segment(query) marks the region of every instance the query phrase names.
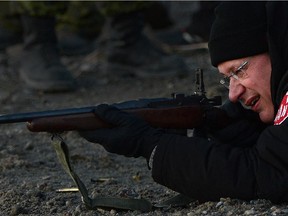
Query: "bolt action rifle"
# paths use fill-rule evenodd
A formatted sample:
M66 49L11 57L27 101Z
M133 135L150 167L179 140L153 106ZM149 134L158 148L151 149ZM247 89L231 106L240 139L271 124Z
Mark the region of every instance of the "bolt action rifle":
M150 211L153 208L151 202L145 199L104 197L98 197L90 198L87 189L79 177L72 168L69 157L68 147L58 133L66 131L73 131L94 130L105 127L113 127L99 118L94 112L96 106L90 106L92 107L73 108L57 110L1 115L0 116L0 124L8 123L27 122L28 129L33 132L49 132L53 134L52 143L61 164L65 170L73 180L82 196L82 200L88 209L106 208L112 208L130 210ZM142 99L113 104L116 107L124 111L133 113L141 117L152 126L168 129L191 129L208 124L210 128L218 129L229 124L230 120L222 109L218 108L222 103L221 96L217 96L210 99L206 98L203 77L203 71L199 69L196 71L195 90L194 94L187 96L183 94L173 94L171 98L162 98ZM158 208L165 208L173 206L185 206L193 200L181 194L174 197L154 206Z
M141 99L112 104L116 107L124 111L136 114L141 117L152 126L169 129L190 129L207 124L211 127L220 128L226 125L229 120L224 111L218 108L222 103L221 96L216 96L212 98L208 99L205 94L205 90L202 69L196 70L195 89L194 94L186 96L185 94L172 94L172 98L161 98ZM35 112L0 115L0 124L8 123L27 122L27 128L33 132L46 132L57 133L67 131L74 131L95 130L99 128L110 127L114 127L112 126L102 120L93 112L96 106L91 106L89 107L73 108Z

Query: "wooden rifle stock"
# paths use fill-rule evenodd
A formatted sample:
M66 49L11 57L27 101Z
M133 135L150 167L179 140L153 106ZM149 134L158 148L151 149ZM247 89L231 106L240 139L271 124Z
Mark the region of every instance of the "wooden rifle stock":
M155 127L170 129L190 129L201 126L208 123L210 127L218 129L224 127L230 123L231 119L227 117L226 112L221 109L214 107L207 108L197 105L193 105L189 106L185 106L165 108L146 108L122 110L139 116L152 126ZM101 119L92 112L90 113L47 117L43 118L37 118L32 120L27 123L27 128L33 132L53 132L74 131L72 130L81 131L94 130L102 128L114 127Z
M123 110L125 111L137 115L141 117L148 123L152 126L155 127L165 128L182 129L194 128L203 124L204 116L204 111L202 107L194 105L196 106L187 106L164 108L146 108ZM68 115L49 117L42 118L38 118L34 119L27 123L27 127L30 131L35 132L56 132L71 131L75 130L77 131L94 130L102 128L114 127L101 119L93 113L84 113L82 114Z

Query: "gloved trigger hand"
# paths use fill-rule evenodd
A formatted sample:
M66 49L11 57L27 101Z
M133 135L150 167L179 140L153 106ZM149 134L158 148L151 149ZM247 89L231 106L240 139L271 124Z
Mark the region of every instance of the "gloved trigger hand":
M221 108L226 111L227 115L233 119L231 123L224 128L219 130L210 131L210 138L215 139L223 143L227 143L232 144L235 146L240 146L244 147L254 145L260 134L267 125L261 122L258 114L254 112L243 107L240 102L234 103L230 101L226 101L226 102Z

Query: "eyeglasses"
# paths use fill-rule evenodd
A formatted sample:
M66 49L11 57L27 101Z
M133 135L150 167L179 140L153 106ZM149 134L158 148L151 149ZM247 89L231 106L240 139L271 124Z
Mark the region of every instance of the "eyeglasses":
M247 78L248 75L247 75L246 71L248 67L249 62L248 60L244 62L234 71L235 72L231 71L229 76L225 76L220 80L220 84L224 85L225 87L229 89L230 83L230 81L231 77L232 77L237 80L240 81L238 80L242 81L240 80Z

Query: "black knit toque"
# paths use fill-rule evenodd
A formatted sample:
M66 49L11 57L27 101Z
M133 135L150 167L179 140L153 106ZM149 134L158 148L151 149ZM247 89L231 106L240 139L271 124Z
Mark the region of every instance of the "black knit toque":
M211 29L209 43L208 43L211 61L212 65L216 67L219 63L230 60L251 56L266 52L268 51L267 35L265 2L222 2L215 10L216 17Z

